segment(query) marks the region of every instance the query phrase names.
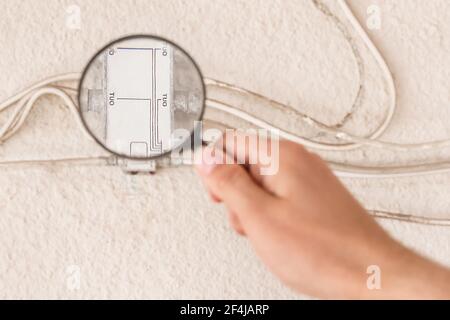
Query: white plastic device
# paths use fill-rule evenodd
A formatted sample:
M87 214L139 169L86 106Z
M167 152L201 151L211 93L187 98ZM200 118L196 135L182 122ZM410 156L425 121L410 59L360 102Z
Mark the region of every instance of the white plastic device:
M105 81L104 94L106 110L105 121L105 144L114 150L122 154L132 157L150 157L162 154L171 149L172 115L171 105L173 94L172 73L173 67L172 48L164 42L156 39L133 39L126 42L126 46L122 43L114 44L104 54Z

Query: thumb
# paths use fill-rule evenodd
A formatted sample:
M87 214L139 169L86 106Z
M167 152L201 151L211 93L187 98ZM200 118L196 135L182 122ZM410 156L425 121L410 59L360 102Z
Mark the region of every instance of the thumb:
M275 197L260 186L255 182L243 166L237 164L229 157L224 154L222 150L214 149L215 155L211 156L211 151L206 148L203 151L202 162L196 167L199 173L210 192L223 201L229 210L236 213L240 220L245 224L244 220L262 212L267 212L267 209L272 206Z

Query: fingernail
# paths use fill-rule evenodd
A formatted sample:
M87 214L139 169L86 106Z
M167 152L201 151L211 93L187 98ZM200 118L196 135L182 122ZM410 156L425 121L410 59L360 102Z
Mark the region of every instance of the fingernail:
M206 163L202 162L202 163L196 165L198 170L201 173L205 175L207 175L211 173L216 166L217 165L213 162L214 163Z
M201 162L198 164L196 166L198 170L201 174L206 175L210 174L217 165L215 158L211 156L211 152L212 151L204 149L202 153Z

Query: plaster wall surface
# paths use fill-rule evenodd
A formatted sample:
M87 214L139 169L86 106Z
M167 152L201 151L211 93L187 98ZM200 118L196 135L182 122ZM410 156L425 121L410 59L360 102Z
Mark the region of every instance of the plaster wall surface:
M117 167L67 167L0 168L0 298L243 298L258 299L303 298L285 287L267 271L254 254L246 240L235 235L229 228L224 209L210 203L197 176L189 167L165 170L153 176L126 176ZM139 33L157 34L175 41L192 55L206 76L236 84L279 100L332 125L348 112L359 84L354 61L347 43L335 26L308 0L213 0L92 1L82 0L63 1L0 0L0 101L38 80L59 73L80 72L95 51L109 41L124 35ZM450 23L450 2L446 0L353 0L348 3L365 25L367 7L376 3L381 9L382 29L368 31L393 72L398 92L398 108L391 126L383 136L383 140L412 143L450 138ZM40 100L21 131L0 147L0 160L80 156L104 153L98 146L83 137L70 113L57 98L48 97ZM408 178L343 181L367 208L450 219L450 174ZM389 95L381 72L373 58L352 30L334 1L326 0L326 4L338 15L349 29L360 49L365 68L365 90L360 108L344 129L357 134L366 134L381 121ZM450 266L450 228L386 220L379 220L395 237L424 254ZM450 150L400 153L364 148L346 153L321 153L326 159L385 165L450 159ZM281 115L272 115L273 122L288 128L302 130L304 124L287 119ZM67 23L73 4L80 8L80 29L71 29ZM73 290L70 284L71 276L79 270L81 277L80 288ZM257 111L258 105L243 102L241 108Z

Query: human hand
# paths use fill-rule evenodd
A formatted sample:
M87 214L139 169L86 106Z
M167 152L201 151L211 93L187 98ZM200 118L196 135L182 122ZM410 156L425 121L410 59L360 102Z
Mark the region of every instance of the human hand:
M316 297L327 298L450 298L450 274L446 269L416 254L391 238L352 196L318 155L309 152L299 145L284 140L279 143L279 157L273 153L274 161L278 161L279 171L272 175L260 175L261 163L249 163L260 147L229 142L243 141L241 132L224 135L222 142L223 148L205 149L203 155L203 164L198 166L198 170L213 200L217 202L223 202L228 210L231 224L239 234L247 236L257 254L274 274L278 276L283 282L296 290ZM377 266L380 271L381 289L371 290L367 287L368 266ZM210 164L212 157L224 153L233 160L235 164ZM226 145L235 145L230 150ZM235 162L246 163L241 166Z

